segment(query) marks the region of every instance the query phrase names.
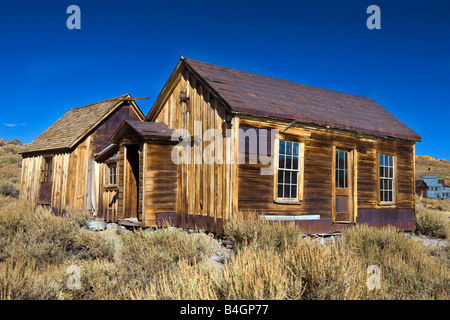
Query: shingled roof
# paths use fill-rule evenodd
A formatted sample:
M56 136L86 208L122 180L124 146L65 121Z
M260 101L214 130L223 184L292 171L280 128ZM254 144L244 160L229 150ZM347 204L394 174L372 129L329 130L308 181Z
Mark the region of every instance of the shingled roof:
M213 91L221 97L234 113L238 113L292 120L296 120L302 123L313 124L379 136L421 141L421 137L372 99L283 80L214 65L186 58L182 58L187 67L207 82Z
M132 96L128 94L119 97L102 101L84 106L71 109L57 121L34 140L34 141L27 145L22 153L40 152L69 149L76 145L80 140L114 110L120 106L124 101L119 99L130 98Z

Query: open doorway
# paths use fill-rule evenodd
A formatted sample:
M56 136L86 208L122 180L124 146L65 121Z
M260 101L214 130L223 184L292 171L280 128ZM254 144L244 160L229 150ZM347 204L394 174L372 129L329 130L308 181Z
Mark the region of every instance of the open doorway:
M139 198L139 155L139 145L128 145L124 148L126 148L124 166L124 219L138 218Z

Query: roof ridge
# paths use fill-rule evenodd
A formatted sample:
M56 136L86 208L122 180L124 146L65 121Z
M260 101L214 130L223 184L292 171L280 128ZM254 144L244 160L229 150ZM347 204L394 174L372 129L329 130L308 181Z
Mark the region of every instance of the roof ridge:
M70 111L84 108L91 107L98 104L110 101L120 98L126 97L127 96L131 96L131 94L126 94L113 98L107 99L92 103L83 106L75 107L68 110ZM118 102L120 102L119 100Z

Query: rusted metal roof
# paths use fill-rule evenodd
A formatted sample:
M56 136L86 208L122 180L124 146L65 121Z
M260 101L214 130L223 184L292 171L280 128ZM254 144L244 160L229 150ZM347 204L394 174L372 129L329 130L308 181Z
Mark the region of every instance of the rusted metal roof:
M218 66L186 58L183 58L184 64L206 81L211 87L229 106L234 112L259 116L280 118L334 128L342 129L379 136L421 141L421 137L411 129L376 102L369 98L315 87L279 79Z

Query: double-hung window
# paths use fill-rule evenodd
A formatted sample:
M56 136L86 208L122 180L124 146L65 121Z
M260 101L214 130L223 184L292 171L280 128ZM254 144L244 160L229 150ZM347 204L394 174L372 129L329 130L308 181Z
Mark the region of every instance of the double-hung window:
M394 156L385 154L379 154L379 201L381 204L386 203L392 203L395 201L394 196L395 181L394 176L395 175Z
M299 184L301 171L300 173L301 166L300 161L300 143L294 142L279 140L277 183L277 190L278 200L299 200L299 188L301 187Z
M109 186L113 186L117 185L117 163L111 163L109 164L108 165L108 184Z
M117 186L117 168L118 154L114 154L114 155L105 161L107 165L108 168L107 173L107 187L113 187Z

